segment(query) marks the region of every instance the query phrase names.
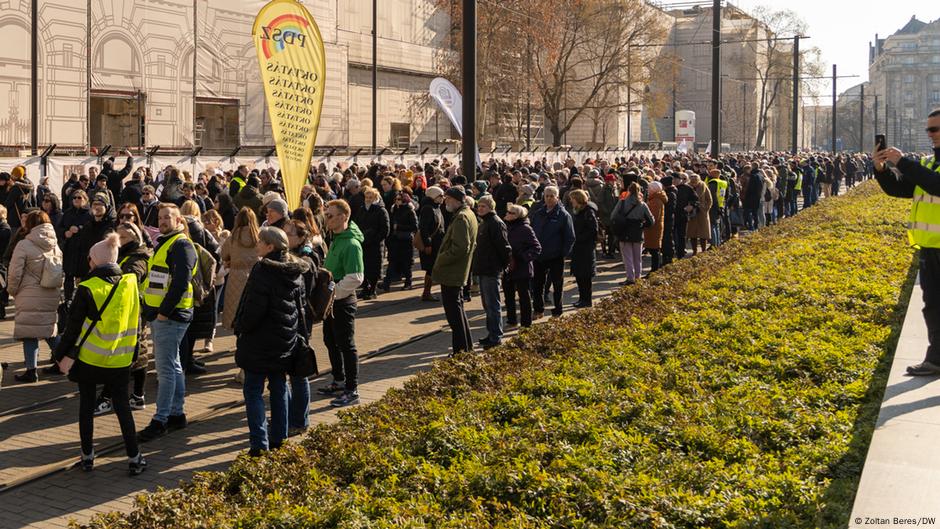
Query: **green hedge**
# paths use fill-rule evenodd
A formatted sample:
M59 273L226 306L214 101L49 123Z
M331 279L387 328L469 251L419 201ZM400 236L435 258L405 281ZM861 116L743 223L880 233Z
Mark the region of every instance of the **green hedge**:
M593 527L838 527L846 524L883 389L887 364L905 311L905 292L912 280L912 255L902 229L908 203L884 197L871 181L844 197L831 199L779 225L668 267L640 285L624 289L593 309L530 330L508 345L458 361L442 361L375 404L344 413L339 424L314 429L304 441L258 460L240 457L226 473L201 473L187 486L140 497L135 512L99 517L88 528L244 527L452 527L456 528Z

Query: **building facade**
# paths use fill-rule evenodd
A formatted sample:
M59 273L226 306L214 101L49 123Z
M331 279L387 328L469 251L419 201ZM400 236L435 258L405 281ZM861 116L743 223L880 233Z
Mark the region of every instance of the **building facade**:
M163 149L203 148L230 151L238 146L264 148L274 144L251 31L254 18L265 2L261 0L48 0L39 3L38 102L39 144L81 149L106 145L135 148L160 145ZM439 142L456 134L446 119L428 104L415 105L416 96L428 91L444 32L449 31L449 18L436 9L432 0L384 0L378 3L378 90L377 145L395 147ZM326 89L317 146L349 148L372 146L372 1L368 0L305 0L305 4L317 22L325 43L327 59ZM30 143L31 31L30 0L0 0L0 31L6 43L0 49L0 148L18 149Z
M737 150L761 149L774 150L789 150L792 107L792 86L790 81L782 81L776 97L768 113L768 125L761 145L757 145L761 85L757 71L763 68L769 54L765 42L739 42L766 38L767 30L749 14L729 3L722 10L722 39L727 42L721 45L722 80L721 84L720 111L722 142ZM697 144L709 142L712 120L712 9L695 7L668 11L674 22L668 38L670 45L663 48L662 62L674 64L671 71L658 77L650 87L651 92L661 96L667 104L655 111L650 107L644 110L642 141L675 141L675 111L692 110L696 115ZM789 43L779 42L778 49L785 53Z
M883 95L878 115L879 130L885 130L889 144L897 146L905 151L931 151L930 140L923 131L926 115L932 110L940 107L940 19L927 24L913 17L906 25L887 38L881 39L877 35L869 50L869 76L872 93Z

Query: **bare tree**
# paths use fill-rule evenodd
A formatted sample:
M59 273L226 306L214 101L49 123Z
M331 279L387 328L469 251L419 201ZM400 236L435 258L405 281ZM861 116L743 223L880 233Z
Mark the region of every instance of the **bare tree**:
M757 82L758 104L757 108L758 122L754 148L763 146L768 127L768 118L773 108L778 105L783 91L792 89L793 55L793 41L777 39L805 34L808 25L793 10L775 10L762 6L754 9L751 14L754 20L748 39L756 41L746 43L756 58L754 66ZM822 64L818 47L800 51L801 59L800 76L818 76L822 74Z
M555 145L559 145L562 137L586 111L615 111L622 106L618 98L608 97L625 83L631 91L648 83L650 68L656 57L648 48L629 47L631 43L659 41L665 37L666 29L656 10L640 0L551 0L555 5L553 9L542 11L546 18L542 25L553 30L540 33L540 45L533 59L532 72L541 97L544 115Z

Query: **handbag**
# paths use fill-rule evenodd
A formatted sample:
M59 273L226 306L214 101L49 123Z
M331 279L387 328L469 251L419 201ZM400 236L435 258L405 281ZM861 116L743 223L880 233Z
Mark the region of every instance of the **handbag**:
M412 244L414 248L419 252L424 252L426 247L421 236L420 230L414 232L412 239Z
M303 304L298 296L295 300L298 312L298 337L291 355L291 368L289 372L291 376L305 378L311 376L318 376L319 374L315 352L313 348L309 346L309 335L307 335Z

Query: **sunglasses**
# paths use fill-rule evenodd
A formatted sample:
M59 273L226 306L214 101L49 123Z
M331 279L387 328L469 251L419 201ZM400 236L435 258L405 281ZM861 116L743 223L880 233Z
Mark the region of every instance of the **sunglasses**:
M119 215L119 219L134 219L136 216L134 214L130 213L128 214L123 214Z
M934 133L940 132L940 126L932 126L934 127L929 127L925 129L926 132L931 134Z

